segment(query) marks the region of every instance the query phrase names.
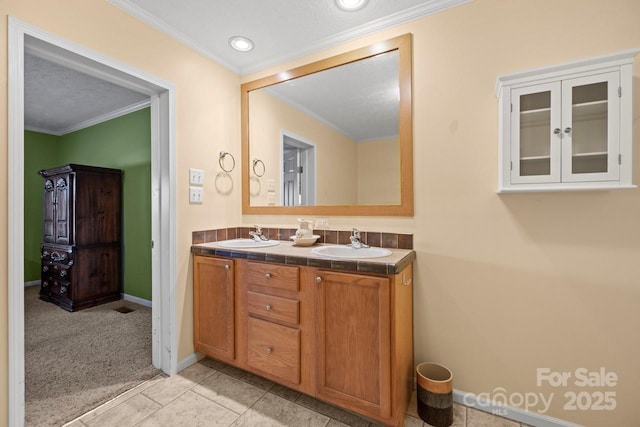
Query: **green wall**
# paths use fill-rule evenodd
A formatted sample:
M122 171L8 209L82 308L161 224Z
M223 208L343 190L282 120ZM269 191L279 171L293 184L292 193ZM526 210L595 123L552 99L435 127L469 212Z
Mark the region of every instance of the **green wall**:
M42 199L43 179L36 173L40 170L55 167L59 165L58 155L59 137L41 133L26 131L24 139L25 158L24 165L24 213L24 259L25 281L31 281L40 280L40 247L42 235L43 208Z
M48 167L72 163L114 168L123 170L123 215L124 293L151 301L151 155L150 108L142 110L84 129L58 137L30 132L25 132L25 159L29 158L38 147L34 140L49 138L57 138L57 152L54 165L34 168L25 160L25 175L34 174L38 178L36 187L25 191L37 193L39 218L37 224L32 218L28 224L25 213L25 235L27 228L37 227L37 243L29 243L30 250L37 246L38 255L41 236L42 206L41 191L42 181L37 175L37 170ZM27 271L27 243L25 240L25 281L39 280L39 263L37 269ZM30 260L34 254L29 254ZM28 164L31 170L26 169Z

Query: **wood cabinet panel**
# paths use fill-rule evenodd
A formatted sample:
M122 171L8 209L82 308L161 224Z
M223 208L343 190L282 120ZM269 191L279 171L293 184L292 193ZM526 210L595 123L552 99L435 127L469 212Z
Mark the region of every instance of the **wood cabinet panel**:
M300 384L300 330L249 317L248 322L248 350L247 361L249 366L295 384Z
M317 324L319 351L318 356L318 395L322 398L348 408L366 412L381 417L389 417L391 413L390 390L391 383L389 280L382 278L322 271L318 275L318 301Z
M269 320L289 324L295 327L299 322L299 301L250 291L247 294L247 302L249 314Z
M194 344L197 351L229 361L235 360L235 321L234 317L235 307L234 282L234 262L231 260L194 256Z

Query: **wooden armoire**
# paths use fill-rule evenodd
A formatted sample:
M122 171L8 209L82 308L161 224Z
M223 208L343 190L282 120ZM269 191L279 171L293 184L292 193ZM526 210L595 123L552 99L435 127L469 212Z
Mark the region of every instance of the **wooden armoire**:
M44 179L44 202L43 231L41 251L41 279L40 298L45 301L53 302L69 312L120 299L122 286L121 267L122 189L122 170L72 164L64 166L38 171Z

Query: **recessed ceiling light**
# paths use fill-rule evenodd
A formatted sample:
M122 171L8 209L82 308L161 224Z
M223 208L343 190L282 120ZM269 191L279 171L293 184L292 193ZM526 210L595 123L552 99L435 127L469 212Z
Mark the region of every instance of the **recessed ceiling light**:
M367 2L367 0L336 0L337 6L346 11L353 11L358 10L364 7Z
M246 37L238 36L234 36L229 39L229 43L232 48L238 51L245 52L252 50L254 46L252 41Z

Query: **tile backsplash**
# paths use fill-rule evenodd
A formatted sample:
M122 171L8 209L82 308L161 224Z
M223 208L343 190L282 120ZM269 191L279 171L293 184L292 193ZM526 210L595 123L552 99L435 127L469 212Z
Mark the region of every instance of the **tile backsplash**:
M361 231L361 240L370 246L379 247L413 250L413 234L406 234L379 232ZM248 238L252 228L248 227L231 227L231 228L197 231L192 232L192 244L206 243L239 238ZM339 230L313 230L313 233L320 236L317 243L338 244L350 244L351 231ZM295 235L296 228L266 228L262 228L262 233L270 239L275 240L290 240L291 236Z

